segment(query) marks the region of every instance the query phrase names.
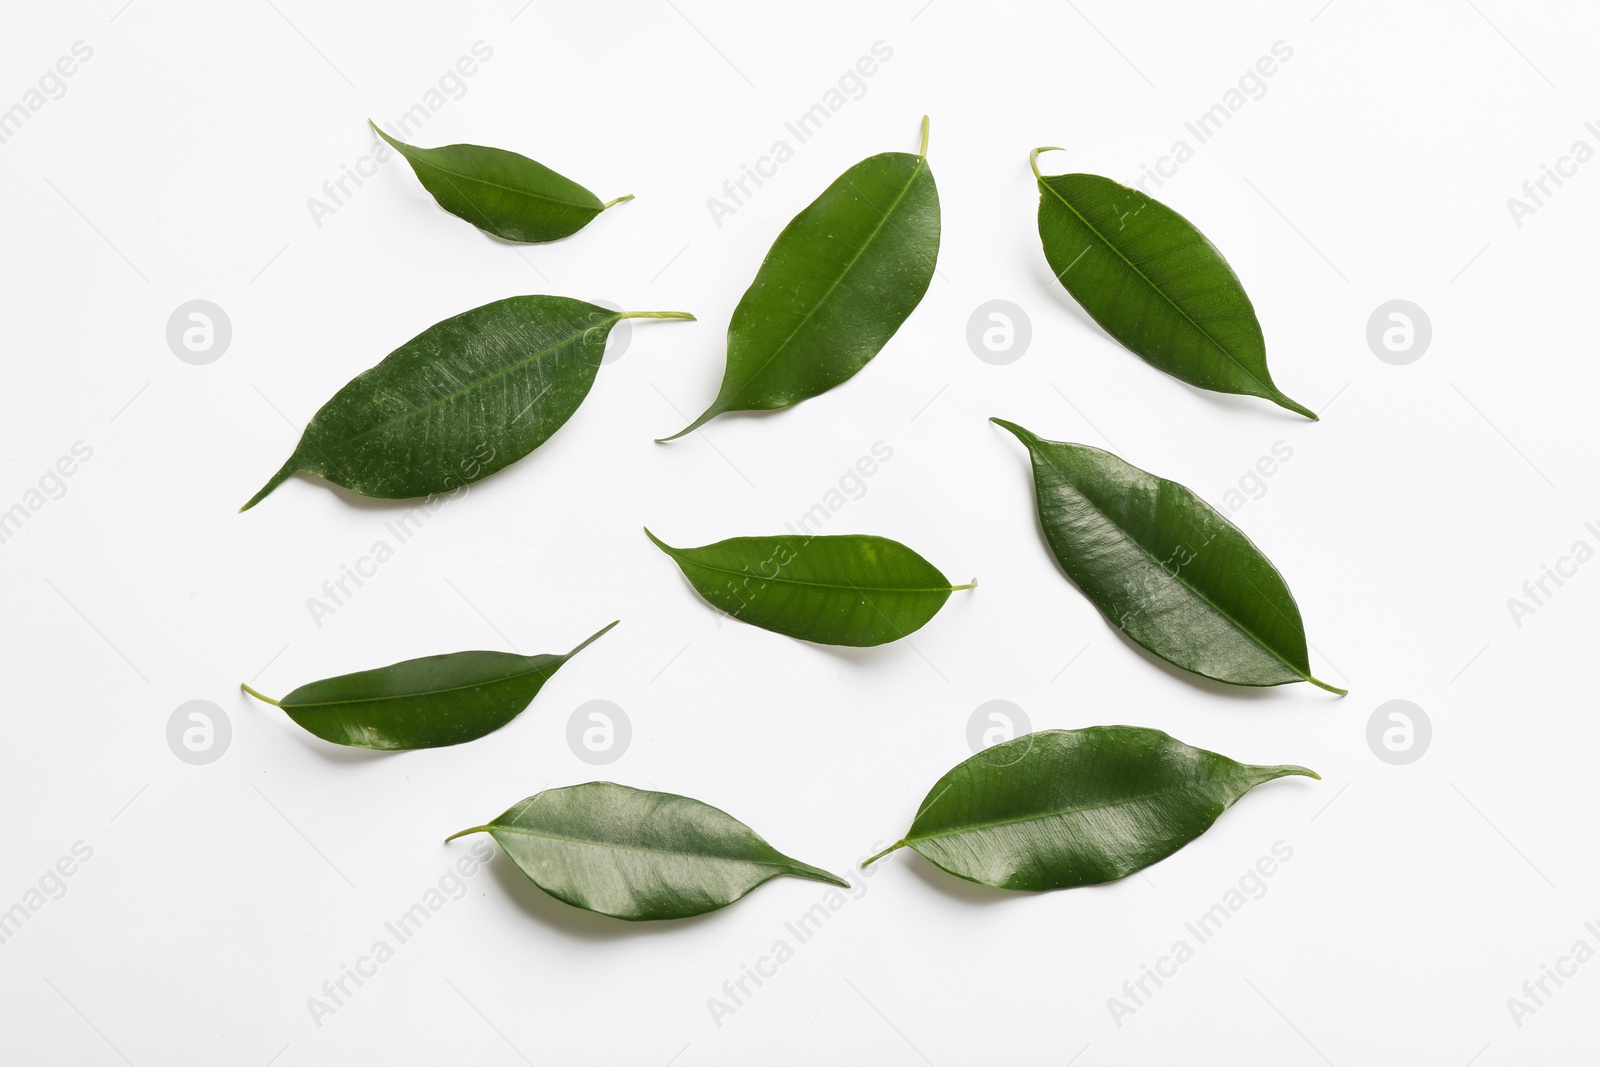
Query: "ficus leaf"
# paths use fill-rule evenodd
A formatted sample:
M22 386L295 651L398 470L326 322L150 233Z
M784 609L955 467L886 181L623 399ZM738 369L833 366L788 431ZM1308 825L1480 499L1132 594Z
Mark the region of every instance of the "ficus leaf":
M928 125L923 118L921 154L887 153L873 156L849 168L783 229L733 314L728 331L725 375L716 399L692 424L662 441L684 436L723 412L785 408L822 393L852 377L880 351L920 302L933 276L940 241L940 210L936 186L926 159Z
M871 647L898 639L922 627L936 614L954 590L971 588L977 584L953 585L939 570L909 547L890 539L867 535L738 537L697 548L673 548L646 531L647 537L676 562L694 589L711 604L733 618L776 632L817 643Z
M488 824L461 831L446 840L477 832L488 832L528 878L549 894L573 906L627 920L682 919L725 907L776 876L791 875L845 888L850 884L834 874L783 855L742 822L704 802L673 794L642 790L607 782L545 790L520 802Z
M1268 372L1263 334L1251 303L1234 271L1212 243L1184 217L1139 191L1094 174L1041 175L1037 161L1039 153L1060 149L1038 148L1029 157L1040 191L1038 226L1046 257L1057 279L1092 318L1118 342L1154 366L1186 382L1209 390L1262 397L1315 421L1318 415L1280 392Z
M537 162L519 154L496 148L467 144L421 148L402 143L372 123L375 132L407 160L421 183L443 209L504 240L527 243L547 242L572 235L610 206L633 198L631 194L603 203L588 189Z
M956 766L931 788L905 837L867 863L906 845L948 872L971 881L1012 890L1043 891L1104 883L1125 877L1167 857L1208 830L1222 812L1255 786L1288 775L1320 777L1302 766L1247 766L1221 755L1187 745L1158 730L1131 726L1097 726L1080 729L1038 731L992 746Z
M240 511L251 508L296 472L314 474L366 496L390 499L411 498L452 491L495 472L536 449L571 417L592 386L611 329L623 318L693 319L682 312L619 312L565 297L533 295L498 300L436 323L344 386L312 417L290 459Z
M565 654L520 655L493 651L470 651L412 659L381 668L324 679L303 685L276 702L243 683L241 689L260 700L283 709L296 724L320 738L341 745L382 750L398 750L443 747L475 740L506 725L529 705L546 681L573 656L616 625L614 621Z
M1027 446L1032 461L1039 518L1050 547L1067 575L1110 622L1138 645L1181 668L1220 681L1249 686L1269 686L1304 680L1342 696L1346 692L1311 676L1305 634L1297 604L1277 569L1236 526L1186 487L1146 472L1104 451L1089 446L1044 440L1014 423L993 419Z

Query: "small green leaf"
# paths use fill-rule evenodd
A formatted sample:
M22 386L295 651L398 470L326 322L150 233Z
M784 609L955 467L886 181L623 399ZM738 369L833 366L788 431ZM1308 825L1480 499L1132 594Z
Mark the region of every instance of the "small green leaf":
M504 240L527 243L547 242L572 235L613 204L632 199L631 193L603 204L591 191L526 156L496 148L465 144L422 149L398 141L373 123L374 130L409 162L421 184L445 210Z
M1041 731L995 745L956 766L931 788L905 837L863 865L906 845L950 873L974 882L1012 890L1041 891L1099 884L1120 879L1162 860L1204 833L1229 806L1254 787L1277 778L1293 775L1320 777L1300 766L1251 766L1183 743L1158 730L1129 726L1098 726L1081 729Z
M1311 676L1305 634L1298 606L1279 572L1236 526L1184 486L1143 471L1106 452L1085 445L1046 441L1012 422L991 419L1019 438L1031 454L1039 518L1050 546L1066 574L1115 627L1144 648L1179 667L1216 680L1245 686L1271 686L1304 680L1342 696L1346 693Z
M1264 338L1253 307L1237 276L1218 250L1188 220L1145 194L1094 174L1041 175L1037 162L1039 153L1060 149L1038 148L1029 157L1040 191L1038 226L1046 257L1058 280L1093 319L1122 345L1164 372L1204 389L1263 397L1315 421L1318 415L1281 393L1268 373Z
M929 562L907 546L889 539L869 535L741 537L697 548L678 549L667 545L645 530L654 544L675 560L695 590L712 605L732 617L775 632L818 643L855 646L876 646L908 635L927 623L955 590L972 588L977 582L955 586Z
M776 876L791 875L848 889L848 881L780 853L741 821L703 802L674 794L641 790L607 782L593 782L576 786L546 790L519 802L492 822L454 834L448 840L475 832L488 832L528 878L546 892L569 905L627 920L673 919L694 916L725 907Z
M728 333L726 373L714 403L689 426L662 441L684 436L723 412L787 408L826 391L854 376L881 350L920 302L933 276L940 241L940 211L937 190L927 162L927 118L923 119L921 154L887 153L867 158L849 169L783 229L733 314Z
M593 384L611 329L624 318L693 319L682 312L618 312L569 298L535 295L507 298L464 312L434 325L349 382L314 415L289 460L240 511L250 509L296 472L312 473L370 498L401 499L454 491L499 470L537 448L572 416Z
M518 655L492 651L469 651L407 660L385 667L330 678L302 685L277 702L242 683L241 688L256 698L283 709L295 723L320 738L341 745L382 750L398 750L443 747L475 740L506 725L529 705L546 681L569 659L616 625L614 621L565 654Z

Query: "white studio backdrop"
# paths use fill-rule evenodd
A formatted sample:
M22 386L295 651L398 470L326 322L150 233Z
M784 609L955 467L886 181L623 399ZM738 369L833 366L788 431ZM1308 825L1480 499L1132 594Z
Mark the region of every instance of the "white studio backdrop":
M1589 5L1466 0L1189 4L882 2L346 3L99 0L0 13L0 153L5 341L0 567L9 694L0 769L5 844L0 869L0 1058L15 1064L418 1064L1059 1063L1502 1064L1580 1062L1600 991L1592 680L1600 504L1594 476L1593 236L1600 206L1600 77L1588 55L1600 18ZM235 509L277 468L322 400L428 324L491 300L530 291L698 315L698 323L633 322L574 419L534 455L420 517L297 477L244 516ZM1039 896L979 890L901 851L863 875L856 862L904 830L928 786L988 736L1099 723L1144 724L1248 762L1309 764L1323 775L1259 788L1188 849L1120 884ZM1230 690L1167 670L1119 637L1059 572L1037 530L1025 454L990 416L1105 449L1192 488L1239 524L1287 576L1305 615L1316 673L1351 692ZM728 317L779 229L847 166L877 151L914 151L923 113L944 214L939 270L925 301L878 358L845 386L770 418L727 417L660 447L715 395ZM1054 285L1038 244L1028 150L1050 144L1049 166L1134 181L1197 223L1228 255L1260 313L1277 382L1323 421L1183 386L1115 345ZM850 894L787 878L703 919L637 927L546 899L480 838L440 843L541 788L596 779L683 793L727 809L789 853L852 876ZM979 579L910 640L864 652L819 648L719 618L640 531L683 545L774 532L820 506L828 533L873 532L909 543L955 580ZM615 617L623 623L562 670L516 722L469 746L383 756L333 749L241 694L457 648L561 652ZM521 248L494 241L437 208L402 163L374 163L367 121L411 114L417 144L485 143L525 152L623 204L566 242Z

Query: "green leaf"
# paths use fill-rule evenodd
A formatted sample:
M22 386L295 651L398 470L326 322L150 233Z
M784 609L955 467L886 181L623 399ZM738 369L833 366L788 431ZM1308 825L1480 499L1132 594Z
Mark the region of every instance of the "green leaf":
M1018 437L1031 454L1039 518L1050 547L1067 575L1115 627L1144 648L1179 667L1216 680L1245 686L1269 686L1304 680L1342 696L1347 692L1312 677L1300 611L1282 576L1240 530L1186 487L1143 471L1106 452L1085 445L1048 441L1009 421L991 419Z
M487 831L530 880L551 895L573 906L627 920L683 919L725 907L776 876L789 875L849 888L848 881L780 853L741 821L703 802L674 794L641 790L607 782L595 782L547 790L519 802L493 821L446 838Z
M241 688L255 698L282 708L296 724L320 738L341 745L382 750L398 750L443 747L475 740L504 726L525 709L547 681L569 659L616 625L614 621L565 654L520 655L491 651L468 651L407 660L382 668L333 677L300 686L277 702L242 683Z
M450 491L494 473L537 448L572 416L592 386L610 331L619 320L631 318L693 319L681 312L619 312L564 297L535 295L506 298L463 313L434 325L349 382L314 415L290 459L240 511L251 508L296 472L314 474L366 496L390 499L412 498Z
M674 549L646 530L647 536L678 565L695 590L712 605L732 617L775 632L818 643L869 647L899 639L922 627L937 613L953 590L973 588L976 582L954 587L939 570L913 550L893 540L869 535L741 537L697 548Z
M853 165L783 229L733 314L729 327L725 375L717 397L699 419L662 441L684 436L723 412L786 408L833 388L856 374L880 351L920 302L933 276L940 240L940 213L937 189L926 159L928 126L923 118L921 154L884 153Z
M1261 328L1241 283L1221 253L1185 218L1143 193L1091 173L1043 176L1037 166L1037 155L1055 148L1038 148L1029 157L1040 189L1038 224L1045 255L1057 279L1093 319L1122 345L1164 372L1203 389L1262 397L1315 421L1318 415L1283 394L1270 378Z
M906 845L948 872L974 882L1011 890L1043 891L1099 884L1123 878L1167 857L1208 830L1220 814L1251 789L1273 779L1293 775L1320 777L1300 766L1251 766L1183 743L1158 730L1131 726L1098 726L1081 729L1041 731L995 745L956 766L930 790L905 837L862 866Z
M374 130L408 161L420 182L442 208L493 235L512 242L539 243L567 237L584 227L605 209L632 198L631 194L603 203L588 189L525 156L496 148L465 144L422 149L400 142L372 123Z

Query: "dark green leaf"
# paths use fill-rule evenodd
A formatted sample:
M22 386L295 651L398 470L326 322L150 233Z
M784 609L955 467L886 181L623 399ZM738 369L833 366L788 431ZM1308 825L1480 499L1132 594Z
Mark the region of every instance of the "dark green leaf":
M447 211L500 238L513 242L538 243L564 238L580 230L605 209L632 198L631 194L603 203L586 188L527 157L497 148L460 144L429 149L406 145L372 124L377 133L409 162L422 185Z
M570 418L591 388L612 326L624 318L694 318L680 312L618 312L562 296L522 296L497 301L444 320L395 350L376 366L355 377L314 415L290 459L242 509L247 511L296 472L314 474L366 496L393 499L418 497L450 491L492 474L538 447Z
M777 876L790 875L848 888L843 879L778 852L746 825L716 807L674 794L646 791L606 782L546 790L524 800L489 823L451 836L488 831L527 877L547 893L573 906L627 920L675 919L697 915L724 907Z
M725 375L716 400L693 424L661 441L681 437L726 411L783 409L826 391L852 377L880 351L919 303L934 273L940 238L940 213L937 189L926 159L928 121L924 118L921 154L884 153L853 165L783 229L733 314L729 327Z
M732 617L778 633L825 644L873 646L896 640L920 628L936 614L953 590L972 588L976 582L955 587L930 563L909 547L889 539L869 535L738 537L697 548L678 549L667 545L645 530L652 541L677 562L689 582L709 603Z
M1040 175L1037 154L1058 149L1039 148L1030 157L1040 190L1038 223L1045 254L1056 277L1087 313L1117 341L1156 367L1184 381L1209 390L1262 397L1316 421L1316 414L1283 394L1273 382L1267 368L1264 338L1252 305L1235 273L1218 250L1185 218L1141 192L1093 174Z
M1302 766L1251 766L1181 742L1158 730L1128 726L1098 726L1075 730L1051 730L1025 735L989 748L951 769L929 792L904 839L867 862L907 845L946 871L968 880L1005 889L1039 891L1098 884L1120 879L1162 860L1205 832L1226 809L1256 785L1288 775L1320 777Z
M1343 696L1344 691L1312 678L1300 611L1282 576L1240 530L1186 487L1143 471L1106 452L1084 445L1047 441L1008 421L993 419L1024 442L1032 458L1039 518L1050 546L1068 576L1113 625L1142 647L1179 667L1210 678L1239 685L1268 686L1305 680Z
M282 708L294 722L316 736L336 744L380 750L395 750L444 747L474 740L503 727L526 708L548 679L571 657L616 625L613 621L566 654L519 655L492 651L470 651L412 659L381 668L324 679L301 686L277 702L242 684L242 688L256 698Z

